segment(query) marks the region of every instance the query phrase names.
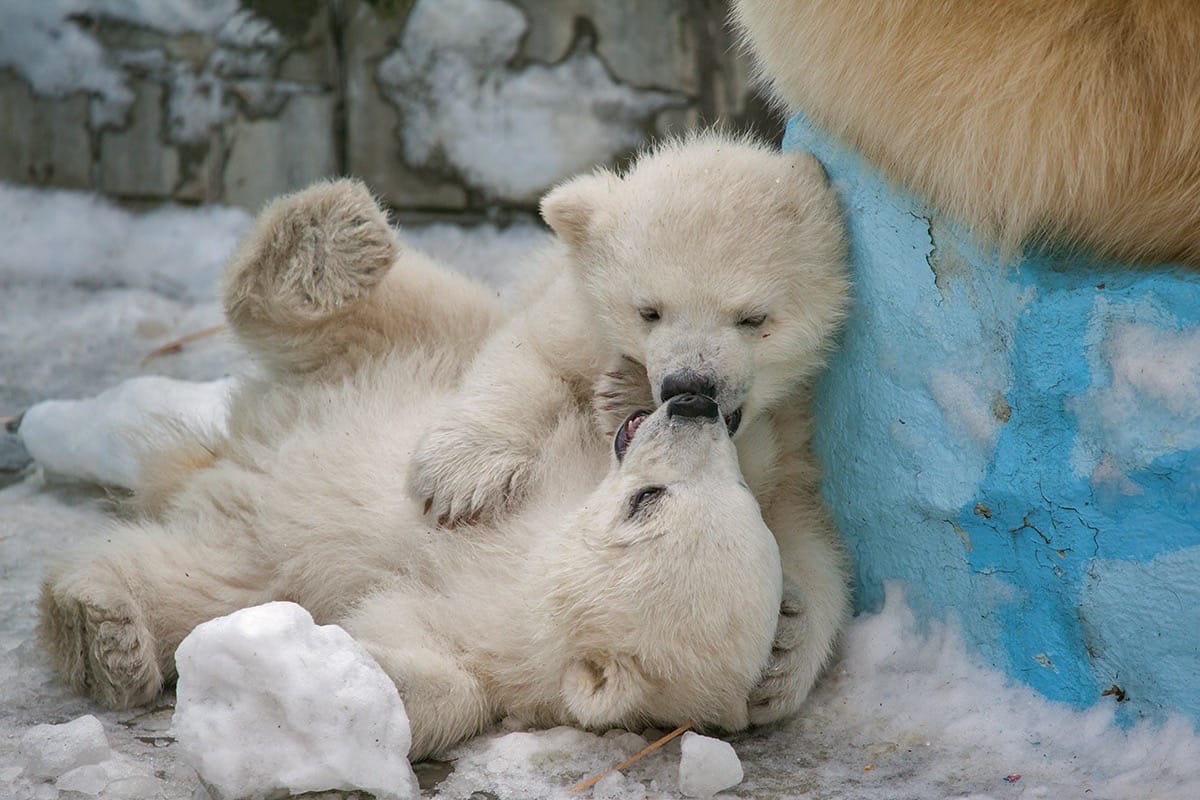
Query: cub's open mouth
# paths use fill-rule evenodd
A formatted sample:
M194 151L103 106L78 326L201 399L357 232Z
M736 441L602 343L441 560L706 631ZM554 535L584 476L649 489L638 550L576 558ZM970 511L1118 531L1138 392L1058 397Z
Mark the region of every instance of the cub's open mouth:
M623 459L633 439L636 432L646 417L650 415L650 411L639 410L630 415L621 425L614 436L614 450L619 461Z
M731 438L735 434L739 427L742 419L742 409L739 407L730 414L723 417L727 428L728 434Z

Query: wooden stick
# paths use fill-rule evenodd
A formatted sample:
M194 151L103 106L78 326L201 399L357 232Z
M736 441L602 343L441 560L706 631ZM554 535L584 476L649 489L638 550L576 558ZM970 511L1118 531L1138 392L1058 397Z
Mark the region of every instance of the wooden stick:
M186 344L223 332L227 327L223 324L219 324L186 335L165 344L150 352L140 363L143 367L151 361L161 356L180 352Z
M622 770L648 755L656 751L691 728L694 723L689 721L660 738L623 762L572 787L571 792L576 793L589 789L606 776L614 772Z

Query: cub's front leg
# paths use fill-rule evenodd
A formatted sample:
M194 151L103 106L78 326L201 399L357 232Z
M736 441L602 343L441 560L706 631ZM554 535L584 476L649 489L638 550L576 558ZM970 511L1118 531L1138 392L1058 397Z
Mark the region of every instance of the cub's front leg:
M512 319L489 339L464 377L457 395L422 436L411 459L408 480L409 492L439 524L449 527L497 516L520 504L536 467L542 441L564 413L573 413L590 400L593 379L600 372L601 358L571 284L561 277L550 285L539 300Z
M593 397L593 411L597 426L604 436L611 439L621 425L636 411L650 411L656 407L644 365L626 357L619 357L611 362L595 382Z
M427 594L402 589L382 592L369 597L340 622L346 631L367 650L397 687L410 722L412 738L409 760L418 761L440 752L480 732L495 720L496 710L482 682L464 666L460 653L448 645L443 631L431 629L426 614L430 601ZM447 616L431 614L444 622Z
M767 668L749 699L749 715L751 724L767 724L791 716L800 709L832 655L838 637L850 614L850 589L848 561L834 524L820 496L820 473L807 446L807 424L802 419L783 422L781 436L796 446L780 473L779 488L767 498L760 498L764 519L779 544L783 573L783 590L777 628Z

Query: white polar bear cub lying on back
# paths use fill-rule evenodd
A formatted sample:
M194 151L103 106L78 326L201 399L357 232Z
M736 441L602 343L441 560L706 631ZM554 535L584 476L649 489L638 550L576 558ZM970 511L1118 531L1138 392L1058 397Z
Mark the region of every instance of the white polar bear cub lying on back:
M596 728L684 722L735 729L749 724L748 697L768 664L781 597L780 553L741 474L736 451L713 398L682 393L653 411L632 413L605 447L598 449L591 408L568 406L532 422L523 434L538 440L543 457L528 471L523 508L458 535L437 529L404 490L404 477L420 432L440 416L468 364L501 315L487 291L413 253L396 254L399 243L363 187L340 181L285 198L267 210L228 271L225 293L226 314L235 332L264 362L265 376L245 383L233 401L227 438L164 453L146 476L146 512L138 520L120 522L53 568L43 587L39 633L58 670L73 686L112 706L149 702L174 675L173 651L194 626L216 616L271 600L291 600L307 607L318 623L339 622L375 656L402 693L414 731L411 757L416 760L478 732L505 713L532 725L573 724Z

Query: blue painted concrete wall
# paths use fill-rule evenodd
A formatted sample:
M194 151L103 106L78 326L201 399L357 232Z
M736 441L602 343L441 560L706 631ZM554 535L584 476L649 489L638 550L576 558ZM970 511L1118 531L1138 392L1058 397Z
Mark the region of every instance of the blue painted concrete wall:
M1007 260L981 247L923 204L887 185L872 167L797 117L789 125L784 148L812 150L824 163L848 213L856 306L839 352L818 390L818 448L827 468L826 493L856 562L858 609L879 607L883 580L902 580L919 617L956 620L968 641L985 660L1050 697L1079 707L1112 701L1126 720L1178 710L1200 725L1200 273L1161 267L1132 268L1047 253Z

